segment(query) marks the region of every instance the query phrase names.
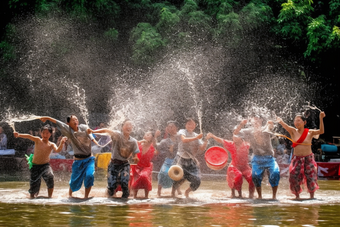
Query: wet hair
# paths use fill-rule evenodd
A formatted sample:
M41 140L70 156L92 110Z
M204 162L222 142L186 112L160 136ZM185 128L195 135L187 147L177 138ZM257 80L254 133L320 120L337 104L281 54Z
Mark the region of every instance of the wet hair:
M53 131L51 126L49 124L45 124L47 125L42 126L40 130L41 130L42 133L44 130L48 130L52 135L52 131Z
M72 118L72 117L76 117L76 115L72 114L68 116L67 117L67 123L69 123Z
M193 118L186 118L185 123L186 124L191 121L195 122L197 124L196 120Z
M177 121L169 121L168 120L167 125L172 124L174 124L178 129L179 125Z
M124 124L129 121L131 121L131 120L127 118L127 119L124 120L121 125L121 128L123 128Z
M303 121L307 121L307 118L301 114L297 114L295 117L295 118L298 117L302 119Z
M252 113L250 117L253 118L257 118L263 120L264 120L263 116L262 115L253 113L253 115Z
M155 131L156 130L150 129L146 131L146 133L150 132L153 138L155 137Z

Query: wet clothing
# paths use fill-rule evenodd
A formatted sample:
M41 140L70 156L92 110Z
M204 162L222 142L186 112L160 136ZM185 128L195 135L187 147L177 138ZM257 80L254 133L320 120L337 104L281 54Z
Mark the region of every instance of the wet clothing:
M37 196L40 190L41 182L41 178L43 178L46 184L48 189L53 188L54 188L54 176L53 171L49 163L47 163L45 164L39 165L33 164L32 168L30 170L31 177L30 178L30 186L29 193Z
M0 150L6 150L7 148L7 137L5 133L1 133L0 136Z
M203 144L203 141L200 139L185 143L179 138L178 152L173 162L173 165L177 165L181 166L184 172L183 178L179 181L175 181L173 185L174 188L178 188L184 180L188 180L190 183L190 187L193 191L197 190L201 183L201 173L199 167L199 162L195 157L199 151L199 146ZM181 138L182 135L188 138L197 137L195 136L199 135L193 132L189 132L185 129L181 129L178 133Z
M158 184L162 186L164 188L168 188L172 187L173 183L173 180L169 177L168 172L173 163L174 159L166 158L159 172L158 177Z
M181 157L185 159L190 159L197 155L197 154L199 150L199 146L203 144L203 141L200 139L191 142L185 143L183 143L180 138L179 140L178 151L178 155ZM194 132L189 132L185 129L180 129L178 133L181 138L182 134L184 136L187 138L189 138L196 137L198 134Z
M291 192L295 195L299 195L302 191L301 185L305 183L307 184L308 192L311 193L316 191L319 187L317 181L317 165L314 159L314 155L312 152L310 155L306 156L293 156L289 169L289 173L290 173L289 177L290 187Z
M95 158L92 156L90 157L85 159L79 160L74 160L73 164L72 165L72 171L71 178L69 182L72 192L78 191L81 187L84 180L84 184L85 188L93 187L94 183L95 162Z
M108 193L112 197L119 184L121 185L122 193L123 191L122 198L128 198L129 194L129 190L130 170L130 165L128 161L120 161L122 162L115 161L111 161L111 162L108 167L108 187L107 185Z
M69 139L74 152L74 156L83 160L75 160L72 165L72 172L70 182L69 182L72 192L78 191L81 187L84 179L84 184L85 188L92 187L94 182L95 162L95 158L90 155L92 155L91 150L91 142L94 138L91 134L87 134L88 126L83 124L78 125L78 131L75 131L70 127L66 124L60 121L56 121L57 126L61 133Z
M151 162L152 159L154 155L155 149L152 144L149 149L146 153L143 154L142 149L142 145L139 146L140 153L136 154L139 159L139 161L136 166L132 171L133 179L131 185L131 189L144 189L148 191L152 191L152 170L153 166Z
M242 142L242 144L237 148L234 142L225 140L223 142L224 147L231 153L232 159L227 171L227 178L228 186L232 189L239 191L241 190L243 181L243 177L246 179L249 184L249 192L252 193L255 191L255 187L253 182L252 179L252 170L248 164L248 160L249 150L250 144L246 142Z
M175 138L175 139L173 142L171 138L167 138L160 141L161 142L157 144L157 150L161 153L165 154L167 158L172 159L174 159L177 153L178 149L179 142L181 138L180 139L180 135L177 135ZM171 146L172 148L172 153L170 150Z
M66 124L62 122L57 120L56 123L58 128L62 134L68 138L71 143L74 153L75 156L79 155L79 158L85 158L91 156L91 142L94 138L91 134L87 134L87 129L90 128L86 125L82 124L78 125L78 130L77 132L75 131L70 127Z
M178 181L174 181L173 186L176 190L186 179L190 182L190 187L193 191L197 190L201 183L201 173L197 163L194 159L187 159L183 158L178 155L174 159L173 163L174 165L178 165L182 167L184 174L182 179Z
M157 150L161 153L166 154L166 157L158 175L158 184L162 186L164 188L168 188L172 187L173 181L169 176L168 173L169 170L177 153L178 149L178 144L180 139L179 135L177 135L174 141L170 138L163 139L158 145L157 143Z
M263 174L266 168L269 172L269 181L272 187L278 186L280 178L280 172L279 167L274 157L274 152L271 141L271 133L267 131L267 126L261 128L260 132L255 132L255 129L253 128L242 129L239 134L239 136L250 142L250 145L253 151L254 155L252 161L252 180L256 187L261 187L261 183L263 178Z
M119 185L120 185L123 193L121 198L128 198L129 194L130 167L130 163L129 163L128 159L132 154L136 154L140 152L137 144L137 140L130 136L128 141L120 131L114 131L111 135L112 144L111 161L108 168L108 193L111 197L113 195Z
M135 154L139 153L139 149L137 144L137 140L130 136L128 140L126 139L125 138L123 134L119 131L113 131L113 134L111 135L112 143L112 154L111 159L116 160L126 161L130 156L133 152Z
M266 156L254 155L254 156L251 163L252 163L252 178L255 185L255 187L261 187L261 183L263 178L263 176L265 169L268 169L269 173L269 183L270 183L272 187L274 187L278 186L280 178L280 170L278 165L273 156Z
M250 128L242 129L237 136L238 136L249 142L253 151L254 155L270 156L274 156L274 151L271 142L271 133L267 131L266 132L266 127L262 127L260 132L256 132L254 133L255 128Z

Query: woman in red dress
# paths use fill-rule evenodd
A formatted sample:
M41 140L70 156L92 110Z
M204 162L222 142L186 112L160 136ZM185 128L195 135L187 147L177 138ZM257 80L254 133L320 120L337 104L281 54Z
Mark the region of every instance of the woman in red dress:
M151 130L145 133L142 141L138 142L140 153L137 154L139 161L135 167L136 168L132 168L133 176L131 186L133 193L134 198L136 198L139 189L145 189L145 198L148 198L149 191L153 190L152 189L152 171L153 165L151 161L154 155L157 151L155 149L153 144L156 142L154 133ZM159 134L158 130L155 134Z

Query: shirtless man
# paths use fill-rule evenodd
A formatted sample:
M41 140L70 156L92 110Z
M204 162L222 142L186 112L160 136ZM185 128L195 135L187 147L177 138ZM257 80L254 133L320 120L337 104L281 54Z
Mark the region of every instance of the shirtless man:
M254 154L252 161L252 179L255 185L258 195L258 199L262 199L262 191L261 184L263 177L264 171L268 168L269 176L269 182L272 188L272 199L276 199L276 195L280 178L280 172L279 167L274 157L274 151L271 142L271 131L273 127L273 122L268 120L266 125L262 127L263 117L256 115L251 118L251 123L252 127L243 129L242 128L246 125L247 121L246 119L241 122L234 132L234 136L238 136L249 142Z
M17 139L18 137L28 139L35 142L34 154L33 159L33 165L30 169L31 176L30 181L30 187L29 191L31 199L35 198L38 194L40 190L41 178L43 178L48 188L48 198L52 197L54 186L54 175L49 163L52 150L55 150L56 152L60 152L67 138L63 137L58 148L55 143L48 141L52 134L52 129L50 125L46 125L41 128L41 134L42 138L30 135L31 134L19 134L18 132L14 132L14 135Z
M310 198L313 199L315 191L319 188L317 181L317 165L314 159L314 155L311 149L311 143L314 136L319 135L324 133L324 128L323 119L325 116L325 112L320 112L319 119L320 117L320 124L318 130L313 130L305 128L306 120L303 116L297 115L294 120L294 125L296 128L287 125L281 118L277 118L278 123L281 124L284 129L288 131L290 135L292 140L295 141L292 146L294 149L294 154L290 166L290 177L289 175L290 188L292 192L296 197L296 199L300 199L299 194L302 192L301 185L306 178L307 187L310 194Z

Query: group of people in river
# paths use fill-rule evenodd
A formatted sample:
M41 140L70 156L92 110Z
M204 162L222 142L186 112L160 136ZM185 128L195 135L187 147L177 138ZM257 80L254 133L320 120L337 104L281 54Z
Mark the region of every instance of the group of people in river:
M66 123L50 117L40 117L41 122L49 121L56 124L63 136L58 147L48 140L53 132L51 126L47 124L41 128L41 138L36 136L14 132L14 136L32 140L36 144L32 162L30 185L30 198L36 198L40 189L41 177L45 180L48 190L48 197L52 197L54 185L54 178L53 171L49 164L49 157L52 151L59 152L67 139L74 149L74 161L72 165L72 172L69 184L69 198L84 184L85 190L84 199L88 198L92 187L94 183L95 159L92 155L91 148L92 142L99 146L98 142L94 139L93 134L105 133L111 137L111 160L108 166L107 187L107 197L115 197L119 186L122 192L122 198L127 198L131 195L136 199L139 188L144 190L147 199L152 188L152 157L158 152L164 153L166 157L158 175L158 186L157 195L161 196L162 188L171 188L171 196L182 195L180 187L187 180L190 184L183 194L187 197L192 192L197 190L201 183L201 177L200 166L196 156L205 152L210 139L214 140L230 152L232 159L227 170L227 182L232 192L232 197L236 197L236 190L238 193L238 197L242 197L242 182L244 177L249 184L249 198L253 198L256 189L258 199L262 199L261 183L265 172L268 172L268 177L272 190L272 199L276 199L277 191L280 179L280 169L274 157L274 153L271 141L273 134L274 122L269 120L263 127L263 118L259 115L255 115L250 118L251 127L244 128L249 120L243 120L234 129L232 138L228 140L220 138L209 132L203 140L203 134L195 134L196 124L194 119L188 118L185 123L185 128L180 130L177 121L168 121L166 128L167 137L158 142L157 139L160 135L160 131L147 131L142 140L138 141L131 136L133 129L133 120L126 119L121 126L121 130L113 130L106 128L101 128L94 130L83 124L79 124L78 118L74 115L69 115ZM306 183L311 199L319 187L317 183L317 166L311 148L312 137L324 133L323 119L326 113L321 112L319 116L320 122L319 129L305 129L306 119L301 115L297 115L294 120L294 127L287 125L281 118L277 117L277 122L290 134L290 138L293 142L294 154L290 165L289 176L290 189L297 199L302 191L301 184ZM168 171L172 165L179 165L183 171L183 177L178 180L172 180L169 176ZM250 166L247 161L250 147L254 154Z

